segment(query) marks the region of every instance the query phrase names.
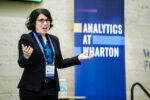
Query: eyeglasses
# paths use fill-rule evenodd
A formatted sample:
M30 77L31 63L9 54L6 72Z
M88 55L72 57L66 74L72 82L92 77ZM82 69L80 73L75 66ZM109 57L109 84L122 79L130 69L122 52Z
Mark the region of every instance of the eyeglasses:
M46 23L50 23L50 20L48 19L39 19L35 21L39 21L42 25L46 20Z

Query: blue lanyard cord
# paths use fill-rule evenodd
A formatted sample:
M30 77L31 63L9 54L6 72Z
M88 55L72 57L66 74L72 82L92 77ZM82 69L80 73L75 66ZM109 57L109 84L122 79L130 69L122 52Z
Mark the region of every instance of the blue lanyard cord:
M49 36L48 35L49 42L50 41L53 52L54 56L55 59L55 50L51 40Z
M44 49L40 41L39 42L39 38L38 38L36 33L34 31L33 34L35 38L38 43L38 45L39 45L44 57L44 58L46 62L45 52L44 54ZM53 61L54 63L55 55L55 50L51 40L49 36L48 37L48 38L50 42L54 55L53 57Z
M37 36L35 32L33 32L33 34L35 38L38 43L38 45L39 45L42 52L45 60L46 60L45 53L44 55L44 50L40 42L38 37Z

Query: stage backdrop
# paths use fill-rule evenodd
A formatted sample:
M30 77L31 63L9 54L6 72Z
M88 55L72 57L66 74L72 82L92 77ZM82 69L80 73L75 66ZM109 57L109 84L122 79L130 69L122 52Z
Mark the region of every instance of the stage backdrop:
M78 96L86 96L86 100L126 100L125 69L125 49L124 26L124 0L74 0L75 7L74 10L74 45L74 50L75 54L73 55L77 55L83 52L88 52L87 56L91 54L95 56L94 57L94 58L90 60L83 60L81 66L76 66L75 69L75 95Z

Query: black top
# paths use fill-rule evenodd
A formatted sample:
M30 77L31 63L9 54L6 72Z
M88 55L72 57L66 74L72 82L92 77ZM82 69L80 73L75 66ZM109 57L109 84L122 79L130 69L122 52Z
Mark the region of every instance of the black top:
M41 88L44 76L45 68L45 64L44 57L40 48L35 38L34 37L32 32L28 33L30 34L24 34L22 35L18 45L19 53L18 63L21 68L24 68L24 72L23 73L20 81L18 85L18 88L20 88L33 91L40 91L40 87ZM78 60L78 56L73 57L71 58L63 59L61 52L60 47L59 41L57 37L52 35L48 34L49 35L54 46L55 52L55 63L54 61L55 67L55 80L57 91L59 91L60 90L59 83L58 75L56 67L57 68L65 68L74 65L78 65L82 63ZM26 63L23 59L22 44L24 44L26 46L31 46L33 48L33 52L31 56L30 57ZM51 43L48 40L49 44Z

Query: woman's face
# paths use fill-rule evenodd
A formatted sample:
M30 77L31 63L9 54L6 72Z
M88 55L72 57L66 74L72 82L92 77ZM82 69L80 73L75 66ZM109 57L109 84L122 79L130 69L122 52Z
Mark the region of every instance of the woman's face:
M46 34L48 31L50 27L50 21L44 14L40 14L37 18L35 24L35 28L36 32L40 33L42 35Z

